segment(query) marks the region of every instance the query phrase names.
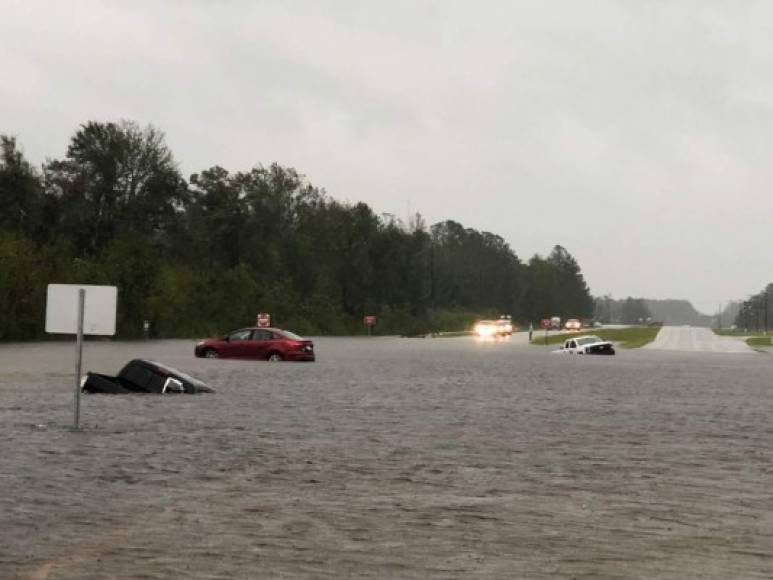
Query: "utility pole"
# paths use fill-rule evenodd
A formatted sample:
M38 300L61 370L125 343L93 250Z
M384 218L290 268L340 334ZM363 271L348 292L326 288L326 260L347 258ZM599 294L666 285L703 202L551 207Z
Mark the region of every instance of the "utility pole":
M435 270L435 253L434 248L435 246L434 241L430 236L430 261L430 266L429 270L430 276L430 291L431 307L434 312L436 304Z
M756 303L757 324L756 329L757 331L762 330L764 322L764 304L762 304L763 300L763 296L759 296L759 300Z

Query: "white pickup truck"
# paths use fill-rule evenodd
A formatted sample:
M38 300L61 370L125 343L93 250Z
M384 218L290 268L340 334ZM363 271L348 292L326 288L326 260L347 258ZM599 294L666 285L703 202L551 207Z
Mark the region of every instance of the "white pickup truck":
M559 349L554 353L573 354L615 355L615 351L611 342L601 340L598 336L587 335L574 338L567 339Z

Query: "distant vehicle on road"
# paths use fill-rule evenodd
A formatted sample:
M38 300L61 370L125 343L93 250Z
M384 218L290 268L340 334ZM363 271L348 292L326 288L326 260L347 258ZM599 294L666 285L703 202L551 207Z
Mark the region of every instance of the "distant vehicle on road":
M215 392L211 388L201 381L173 368L160 363L143 359L134 359L125 365L116 377L97 373L88 372L83 382L81 390L87 393L114 394L143 393L170 394L191 394Z
M586 335L566 340L563 344L555 353L569 354L614 355L615 351L611 342L601 340L598 336Z
M554 330L560 330L561 328L561 318L557 316L555 316L550 318L551 324L551 328Z
M515 327L510 316L501 316L497 321L498 326L500 333L509 336L515 331Z
M314 346L312 341L287 330L275 328L249 327L232 331L225 335L200 341L196 345L194 351L195 356L206 358L230 358L275 361L304 361L311 362L315 360Z
M513 331L513 326L511 320L507 319L498 319L496 320L481 320L476 323L474 327L474 333L481 338L510 336Z
M571 331L580 331L582 328L582 324L579 319L573 319L569 319L565 322L564 329Z

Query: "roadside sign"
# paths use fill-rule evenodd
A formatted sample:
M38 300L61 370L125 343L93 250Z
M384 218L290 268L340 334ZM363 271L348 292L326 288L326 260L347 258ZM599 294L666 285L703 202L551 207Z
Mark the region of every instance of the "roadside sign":
M542 319L541 321L541 325L543 329L550 329L552 325L552 323L551 319Z
M45 329L47 333L76 335L76 365L74 408L74 428L79 430L83 338L84 334L99 335L114 335L116 326L117 286L103 286L60 284L49 284L47 288L46 319Z
M269 313L260 313L257 315L256 326L263 328L271 326L271 318Z
M373 315L364 315L363 322L367 328L368 334L369 337L371 334L372 328L376 325L377 317Z
M78 302L79 290L83 289L86 295L83 316L83 334L92 335L106 335L111 336L115 334L116 324L117 286L101 286L66 284L49 284L47 288L47 295L45 331L54 334L78 334Z

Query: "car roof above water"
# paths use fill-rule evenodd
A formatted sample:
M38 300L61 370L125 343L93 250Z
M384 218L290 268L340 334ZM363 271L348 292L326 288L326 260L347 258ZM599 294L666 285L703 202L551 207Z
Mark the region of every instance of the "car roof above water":
M119 376L125 375L132 366L140 366L145 367L169 376L180 378L196 386L207 386L204 382L189 375L173 367L155 361L144 359L133 359L126 364L119 374Z

